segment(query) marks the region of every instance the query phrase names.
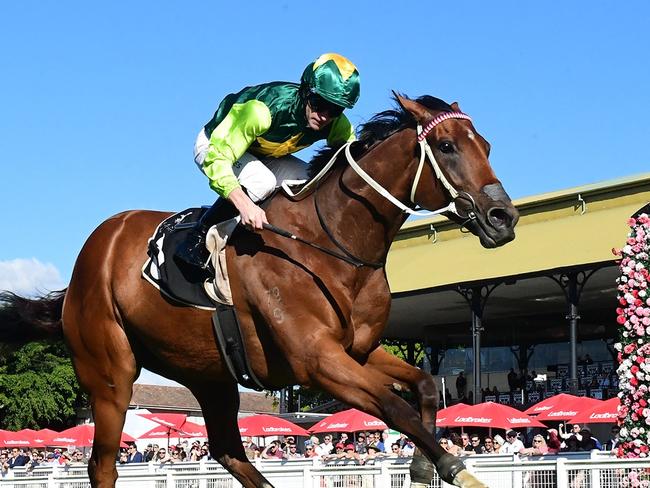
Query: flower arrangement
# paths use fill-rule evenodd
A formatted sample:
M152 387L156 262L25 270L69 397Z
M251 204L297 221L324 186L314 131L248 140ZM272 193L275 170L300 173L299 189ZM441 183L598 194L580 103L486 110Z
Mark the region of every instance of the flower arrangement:
M620 428L617 457L644 458L649 456L650 446L650 346L647 337L650 337L650 292L648 285L650 270L650 218L646 212L628 220L630 230L624 248L614 251L620 258L620 275L617 279L618 305L616 311L619 328L619 342L614 346L618 352L619 397L621 402L618 413L618 421ZM630 476L630 486L642 486L641 480L634 476Z

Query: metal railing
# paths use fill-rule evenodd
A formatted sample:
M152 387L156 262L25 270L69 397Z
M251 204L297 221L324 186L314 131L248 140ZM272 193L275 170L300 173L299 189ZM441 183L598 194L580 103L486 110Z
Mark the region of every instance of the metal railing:
M502 488L615 488L631 486L630 479L650 480L650 460L624 460L598 454L583 453L578 455L520 458L516 456L472 456L465 459L468 470L489 487ZM370 465L345 464L340 462L322 464L319 460L256 461L258 468L272 484L286 488L407 488L410 482L409 473L409 460L399 459L382 460ZM182 463L163 466L148 464L118 466L119 476L117 488L241 488L240 484L217 463L204 461L196 463ZM90 488L85 466L71 466L66 468L39 467L30 472L18 467L0 480L0 488ZM436 476L430 484L430 488L452 488Z

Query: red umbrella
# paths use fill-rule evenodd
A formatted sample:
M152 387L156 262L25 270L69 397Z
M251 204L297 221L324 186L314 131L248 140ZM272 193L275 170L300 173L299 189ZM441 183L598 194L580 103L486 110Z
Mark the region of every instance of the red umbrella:
M206 426L188 421L184 425L181 433L181 437L196 438L203 438L207 437L207 431Z
M604 401L589 409L582 411L570 420L570 423L612 423L617 422L618 414L618 408L621 402L617 396L606 401Z
M595 399L588 397L580 397L568 394L561 393L545 399L527 409L525 413L532 415L538 414L536 419L540 421L558 421L571 419L581 412L602 403L600 400Z
M517 428L540 427L546 427L544 425L533 418L518 410L509 406L493 402L485 402L480 404L468 406L456 410L451 417L445 422L446 426L455 427L465 426L488 427L508 429Z
M187 422L187 415L183 414L165 413L146 414L137 414L140 416L148 419L162 426L164 429L163 435L157 435L161 433L161 428L155 428L139 437L142 439L146 435L150 438L167 438L169 447L171 437L181 437L182 429L183 425ZM172 435L172 430L175 433Z
M329 432L352 432L370 430L383 430L388 428L386 424L381 420L375 417L356 409L350 409L338 412L326 418L310 429L310 432L316 433Z
M187 420L187 415L183 414L163 413L150 413L146 414L137 414L140 416L148 419L158 424L171 429L175 430L180 431Z
M436 427L446 427L451 426L447 423L453 420L453 415L459 410L470 405L459 403L440 410L436 413Z
M33 439L24 431L12 431L0 430L0 446L5 447L33 447Z
M93 441L95 430L94 424L83 424L65 430L52 436L52 438L48 441L48 445L57 446L64 446L73 445L79 447L88 447L93 445ZM123 432L121 438L121 443L130 442L134 442L136 439L129 435Z
M238 423L240 435L245 436L261 436L284 435L293 435L308 436L309 434L306 430L284 419L270 415L260 414L249 416L238 419Z

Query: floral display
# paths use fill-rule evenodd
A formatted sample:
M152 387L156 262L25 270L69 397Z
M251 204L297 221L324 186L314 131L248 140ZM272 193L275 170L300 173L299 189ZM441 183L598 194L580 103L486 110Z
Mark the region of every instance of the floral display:
M650 343L647 338L650 334L650 290L648 290L650 241L650 218L646 212L629 219L630 230L624 248L614 251L620 258L620 275L617 279L618 298L617 321L619 325L619 341L615 346L618 353L619 396L621 403L619 409L620 441L617 452L618 457L639 458L649 457L650 431L650 352ZM647 486L647 479L635 472L630 474L630 486Z

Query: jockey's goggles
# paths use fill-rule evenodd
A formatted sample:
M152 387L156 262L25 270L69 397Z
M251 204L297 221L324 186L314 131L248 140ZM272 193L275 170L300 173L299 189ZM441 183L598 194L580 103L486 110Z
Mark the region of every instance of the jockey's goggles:
M322 97L316 93L311 92L307 96L307 102L313 111L322 114L327 113L330 117L334 118L339 116L344 112L344 107L334 104L326 100Z

